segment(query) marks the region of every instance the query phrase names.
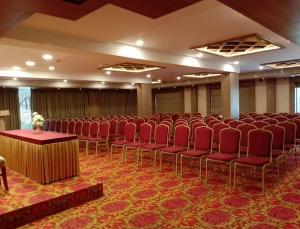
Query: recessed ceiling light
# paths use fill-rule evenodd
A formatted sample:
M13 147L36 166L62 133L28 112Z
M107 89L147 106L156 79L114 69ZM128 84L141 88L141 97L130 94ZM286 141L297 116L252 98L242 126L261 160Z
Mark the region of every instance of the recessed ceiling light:
M65 80L62 81L65 83L67 83L69 81L65 79Z
M21 70L21 67L17 66L13 66L12 69L17 71Z
M34 66L35 66L35 62L30 60L28 60L27 62L26 60L26 65L31 67Z
M143 46L144 42L142 39L138 39L136 42L136 45L139 46Z
M105 82L103 81L100 83L105 84Z
M136 84L134 82L130 84L133 86Z
M150 78L151 76L151 74L147 74L147 78Z
M198 58L202 58L203 57L203 53L202 52L198 52L200 53L196 53L198 54L196 55Z
M239 61L234 61L233 64L238 65L239 63Z
M111 71L106 71L106 74L109 75L111 74Z
M259 70L263 70L265 68L263 66L259 66Z
M19 80L15 77L12 79L15 81Z
M52 60L53 58L54 57L50 54L45 54L42 56L44 60Z
M161 83L161 79L157 79L159 80L156 82Z
M52 71L56 69L55 68L54 66L49 66L48 69Z
M182 78L179 76L178 75L177 80L180 80Z

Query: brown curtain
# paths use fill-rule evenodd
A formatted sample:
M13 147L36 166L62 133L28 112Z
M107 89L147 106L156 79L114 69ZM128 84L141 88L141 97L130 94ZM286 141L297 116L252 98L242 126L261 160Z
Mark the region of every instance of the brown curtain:
M90 117L105 116L111 114L123 114L136 113L137 109L137 97L136 90L113 90L81 89L83 90L75 89L33 89L31 93L32 103L32 112L37 112L41 114L46 118L53 118Z
M5 125L7 130L15 129L19 129L20 127L20 119L19 104L18 89L16 88L0 88L0 110L8 110L10 111L10 115L5 117Z

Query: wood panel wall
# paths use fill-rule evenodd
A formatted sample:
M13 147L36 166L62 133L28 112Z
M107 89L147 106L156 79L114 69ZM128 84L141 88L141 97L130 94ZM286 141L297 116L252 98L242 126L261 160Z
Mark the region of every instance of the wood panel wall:
M160 113L167 113L184 112L184 89L182 86L181 88L169 89L171 88L166 89L156 90L154 91L155 97L154 95L155 101L155 112Z
M240 81L239 86L239 96L240 104L239 102L240 108L240 112L242 113L255 112L255 81Z

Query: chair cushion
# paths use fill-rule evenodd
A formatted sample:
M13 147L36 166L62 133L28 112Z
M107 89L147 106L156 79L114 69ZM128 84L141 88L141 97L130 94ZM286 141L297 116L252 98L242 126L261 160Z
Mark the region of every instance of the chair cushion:
M209 152L200 150L187 150L189 151L185 151L181 152L182 155L190 157L199 157L204 156L209 154Z
M89 141L93 141L94 142L98 141L98 138L92 137L88 137L87 141L88 140Z
M284 154L282 150L272 150L272 157L276 157L280 156Z
M210 155L209 154L208 158L213 160L224 161L230 161L237 158L237 155L230 154L226 153L214 153Z
M123 145L131 143L131 142L124 140L118 140L113 142L112 141L112 145Z
M0 168L2 168L6 167L6 159L4 157L0 156Z
M247 153L247 146L240 146L240 152L243 153Z
M172 153L176 153L187 150L187 147L177 146L171 146L169 147L168 147L161 149L161 152Z
M295 145L293 144L285 144L284 146L285 150L289 150L295 148Z
M125 145L127 146L132 147L140 147L148 144L146 143L135 142L131 143Z
M145 145L141 147L142 149L155 150L165 147L165 144L148 144L146 145Z
M257 166L261 166L270 162L269 158L263 157L253 157L249 156L251 157L242 157L236 160L236 163L240 164L249 165Z

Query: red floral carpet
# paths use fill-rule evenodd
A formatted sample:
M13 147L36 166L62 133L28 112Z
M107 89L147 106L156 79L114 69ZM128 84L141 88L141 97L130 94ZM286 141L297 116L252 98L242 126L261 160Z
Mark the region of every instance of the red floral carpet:
M199 181L197 168L192 169L186 168L183 180L173 173L171 164L165 163L162 172L154 173L150 161L141 168L137 168L132 160L123 166L120 161L120 154L116 154L112 161L108 157L91 155L81 157L81 175L90 182L104 182L104 197L89 202L24 226L24 228L133 228L161 228L165 229L174 228L300 228L300 168L297 169L291 164L281 177L280 184L268 179L266 192L264 197L260 191L260 183L248 181L249 185L239 183L237 191L230 192L227 183L227 176L219 173L212 174L207 185Z

